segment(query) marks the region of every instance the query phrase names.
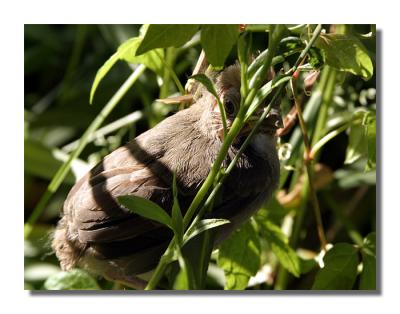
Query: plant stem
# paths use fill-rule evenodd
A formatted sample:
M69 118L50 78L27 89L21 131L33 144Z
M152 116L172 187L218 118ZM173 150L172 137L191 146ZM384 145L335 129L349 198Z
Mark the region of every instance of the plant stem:
M136 69L113 96L93 121L82 136L76 149L70 154L69 158L59 169L48 186L45 192L37 204L24 227L24 235L25 239L28 238L32 231L34 225L42 213L47 203L51 197L57 190L65 178L71 166L73 160L79 156L93 134L99 127L103 123L105 119L115 107L127 92L138 79L145 70L147 68L143 65L139 65Z
M308 52L308 51L313 45L318 38L322 30L322 25L320 24L318 24L313 33L312 37L306 47L300 54L295 64L291 70L293 74L297 69L300 64L305 57Z
M321 249L324 250L327 244L326 238L321 215L320 208L313 179L312 162L310 155L311 148L306 125L303 118L301 106L298 104L296 93L293 86L293 78L290 83L294 99L295 104L297 111L298 118L303 137L305 149L305 165L307 173L311 199L313 206L315 216L317 225L317 229L321 245Z
M220 173L221 166L226 156L230 146L243 127L246 121L246 114L256 95L258 88L262 86L263 78L269 69L277 46L284 33L285 27L277 24L276 29L271 29L270 34L270 39L268 53L262 68L255 73L250 84L247 85L247 76L241 75L241 83L249 87L247 95L241 95L241 105L238 113L232 124L231 128L225 138L221 148L215 160L207 177L194 198L183 219L183 225L186 231L196 211L206 196L212 186L214 186L215 191L212 191L212 198L206 201L212 201L216 194L222 183L214 181ZM169 262L170 254L175 248L175 236L170 243L166 251L160 260L148 284L145 289L150 290L155 289L164 272L166 267ZM304 56L308 51L316 38L305 48ZM294 74L300 62L291 69ZM195 220L201 219L199 213ZM313 37L319 36L320 29L317 35ZM285 75L290 75L293 73L289 73ZM220 176L221 179L225 176Z

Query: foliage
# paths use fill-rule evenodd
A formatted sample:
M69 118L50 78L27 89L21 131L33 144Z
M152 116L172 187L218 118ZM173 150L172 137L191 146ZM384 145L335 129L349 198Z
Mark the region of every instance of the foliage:
M327 25L321 33L320 26L306 25L296 27L271 25L160 25L59 26L25 25L25 187L26 239L25 243L26 287L30 289L111 289L117 286L103 279L98 279L79 269L54 273L57 262L54 255L49 255L46 241L57 220L59 208L75 180L108 153L162 120L178 108L160 103L156 99L184 93L182 84L189 78L202 48L211 67L218 69L239 59L242 71L241 103L235 126L228 129L224 123L225 141L208 177L187 210L180 207L175 179L173 208L163 209L153 202L132 196L121 196L118 201L134 213L168 226L174 231L174 239L165 253L148 287L155 288L163 277L170 277L169 289L303 289L326 290L349 289L376 290L375 202L377 155L376 146L375 33L369 37L359 35L369 32L369 25ZM265 102L273 103L279 95L284 116L292 110L294 99L303 107L304 129L294 120L293 127L280 137L278 147L282 167L280 185L270 201L248 222L243 225L212 254L213 229L230 223L223 219L207 219L202 216L211 208L225 177L229 175L235 160L224 168L222 162L230 144L243 126ZM224 108L210 79L203 73L192 77L216 96L224 119ZM115 120L126 117L133 111L141 112L141 120L120 125L116 128L107 128ZM203 244L198 256L190 256L186 251L196 241ZM307 135L309 140L311 163L302 142ZM71 142L82 140L75 150L70 150ZM318 235L322 231L329 245L325 246ZM96 132L101 124L106 124L106 132ZM269 73L275 73L275 77L264 82ZM311 208L322 216L322 224L318 222L318 216ZM313 195L317 196L318 208L316 209ZM271 106L266 106L264 112L266 116Z

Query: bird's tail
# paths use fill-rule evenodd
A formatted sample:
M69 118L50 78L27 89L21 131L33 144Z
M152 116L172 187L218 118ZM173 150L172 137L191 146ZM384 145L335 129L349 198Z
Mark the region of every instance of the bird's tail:
M71 239L69 234L65 215L59 222L53 236L52 247L56 255L60 262L61 270L67 271L73 268L77 263L81 255L81 251L75 244Z

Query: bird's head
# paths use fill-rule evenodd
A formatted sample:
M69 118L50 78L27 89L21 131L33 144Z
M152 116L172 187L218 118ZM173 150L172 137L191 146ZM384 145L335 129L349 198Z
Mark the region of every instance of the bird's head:
M238 63L228 67L218 74L214 75L214 81L217 92L226 112L228 130L239 111L241 98L240 91L241 83L240 66ZM203 112L201 118L202 125L206 127L204 132L213 137L217 136L223 141L223 125L220 110L217 101L214 96L207 92L204 87L202 94L202 97L199 102ZM279 107L273 107L270 111L257 132L262 133L274 135L277 129L283 127L283 124L280 112ZM238 137L246 136L250 132L254 125L261 115L264 109L263 106L259 106L261 107L249 120L248 124L244 127Z

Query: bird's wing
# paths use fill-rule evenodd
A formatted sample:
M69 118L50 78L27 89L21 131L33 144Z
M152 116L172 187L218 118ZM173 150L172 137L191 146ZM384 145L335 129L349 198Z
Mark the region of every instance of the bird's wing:
M116 197L124 195L133 195L152 200L164 208L171 208L171 191L147 165L138 161L132 156L123 156L126 152L126 147L113 152L113 158L108 159L116 164L111 164L106 159L92 170L75 185L64 204L64 214L68 217L70 230L73 234L78 236L79 241L83 243L106 243L130 239L142 234L160 227L158 223L143 218L128 211L117 203ZM124 161L118 163L118 158Z

